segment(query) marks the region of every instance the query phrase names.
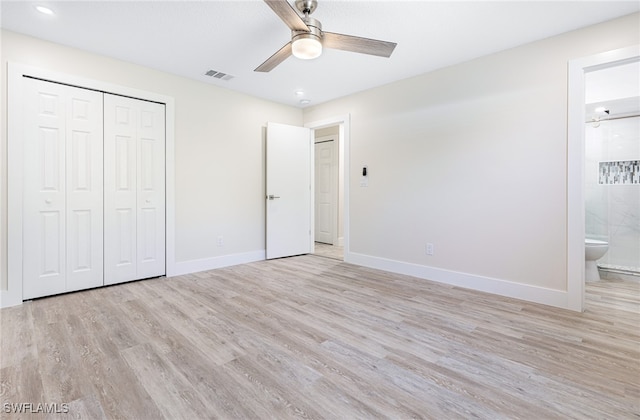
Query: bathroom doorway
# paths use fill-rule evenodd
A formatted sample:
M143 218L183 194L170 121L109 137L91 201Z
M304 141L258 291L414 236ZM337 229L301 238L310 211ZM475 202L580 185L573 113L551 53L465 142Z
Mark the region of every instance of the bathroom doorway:
M568 202L567 225L567 308L580 311L584 310L585 280L585 240L587 233L586 205L588 192L586 186L588 172L594 168L593 164L587 165L586 145L588 124L594 115L587 112L587 103L592 104L595 100L587 98L587 80L607 77L607 73L597 73L603 71L616 72L628 65L632 67L640 63L640 45L637 45L570 61L568 79L569 87L568 104L568 167L567 190ZM624 97L640 96L637 86L630 93L629 86L625 86ZM598 160L597 173L591 176L599 176L600 160ZM601 106L589 108L593 112ZM639 76L635 74L636 84ZM610 162L628 162L620 160Z
M585 238L608 243L606 253L596 261L600 279L635 280L640 281L640 60L587 73L585 77L585 208Z

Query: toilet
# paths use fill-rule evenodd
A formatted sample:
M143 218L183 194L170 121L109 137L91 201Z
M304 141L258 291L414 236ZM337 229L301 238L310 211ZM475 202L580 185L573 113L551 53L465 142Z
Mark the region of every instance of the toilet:
M599 240L585 238L585 258L586 262L585 269L585 281L590 282L599 281L600 277L596 261L604 256L608 250L608 242Z

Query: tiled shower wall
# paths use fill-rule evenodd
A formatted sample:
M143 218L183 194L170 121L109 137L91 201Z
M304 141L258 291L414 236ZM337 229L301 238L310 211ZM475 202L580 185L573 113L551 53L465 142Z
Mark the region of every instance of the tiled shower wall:
M636 160L634 161L624 161L602 162L599 163L599 184L615 185L638 184L640 185L640 160Z
M609 241L609 251L597 264L609 267L615 267L640 272L640 184L635 173L640 156L640 117L602 121L598 128L588 123L585 128L585 136L586 228L586 237Z

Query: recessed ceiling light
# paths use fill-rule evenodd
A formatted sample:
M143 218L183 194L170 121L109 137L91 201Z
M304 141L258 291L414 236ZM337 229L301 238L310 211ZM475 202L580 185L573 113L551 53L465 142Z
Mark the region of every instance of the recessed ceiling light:
M298 96L303 96L305 92L302 90L296 90L295 93Z
M54 15L54 14L53 10L49 8L44 6L39 5L34 7L39 12L43 14L50 15Z
M299 101L300 105L306 105L310 103L311 101L308 99L303 99Z

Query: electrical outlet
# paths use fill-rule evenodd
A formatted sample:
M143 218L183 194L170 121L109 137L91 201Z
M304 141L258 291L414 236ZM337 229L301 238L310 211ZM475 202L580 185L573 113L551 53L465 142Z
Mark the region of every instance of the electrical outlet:
M434 253L434 245L431 243L427 243L426 246L426 254L429 255L433 255Z
M220 247L224 246L224 237L221 235L217 237L217 246Z

